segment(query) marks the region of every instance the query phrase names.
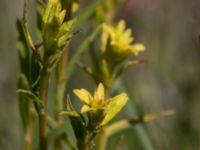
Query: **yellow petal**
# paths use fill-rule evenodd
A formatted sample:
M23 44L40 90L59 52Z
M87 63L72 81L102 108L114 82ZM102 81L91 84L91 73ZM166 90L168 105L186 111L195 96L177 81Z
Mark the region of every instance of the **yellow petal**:
M117 29L118 33L123 33L123 32L125 29L125 21L124 20L120 20L120 21L117 26Z
M94 99L100 103L102 103L104 100L104 87L102 83L100 83L97 88L96 92L94 94Z
M85 113L91 110L93 110L87 105L83 105L81 109L81 113Z
M135 44L131 46L131 48L132 54L133 52L136 56L140 53L139 52L145 51L145 46L142 44Z
M82 89L78 90L80 89L77 89L73 90L73 91L77 97L80 97L78 98L86 104L89 105L93 98L90 93L86 90L84 89Z
M122 36L123 40L125 40L127 44L129 44L135 40L133 39L135 38L131 37L132 32L131 29L127 29L123 34L123 38Z

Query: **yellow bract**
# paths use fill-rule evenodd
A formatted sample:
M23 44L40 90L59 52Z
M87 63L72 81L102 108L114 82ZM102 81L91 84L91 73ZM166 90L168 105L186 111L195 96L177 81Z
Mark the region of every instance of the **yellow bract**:
M145 46L143 44L137 43L132 45L131 43L135 40L133 39L135 38L131 37L132 32L131 29L126 29L125 23L124 20L121 20L117 25L116 27L111 26L109 25L103 24L103 37L102 35L103 51L107 50L106 49L106 46L107 44L111 46L113 52L124 55L128 56L129 55L133 55L137 56L139 53L140 52L145 50ZM111 43L107 43L109 38L110 41L108 41Z
M103 113L101 114L105 117L101 120L100 125L104 125L110 121L124 106L127 103L128 97L126 93L122 93L112 98L106 99L105 96L105 92L104 87L102 83L100 83L97 88L98 89L94 92L94 96L90 96L92 95L86 90L84 89L75 89L74 92L76 95L84 104L81 109L81 113L90 112L90 115L90 116L94 117L96 117L91 115L91 114L96 115L101 115L97 113Z

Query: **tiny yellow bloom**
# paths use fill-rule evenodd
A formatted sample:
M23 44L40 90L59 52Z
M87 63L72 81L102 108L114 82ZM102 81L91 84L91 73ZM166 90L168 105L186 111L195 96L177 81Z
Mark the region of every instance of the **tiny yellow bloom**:
M46 51L47 49L48 53L51 53L52 51L54 52L58 49L65 45L67 40L72 36L71 30L74 23L75 23L76 19L73 19L69 21L65 22L64 21L66 10L62 9L61 3L60 0L49 0L46 8L44 14L42 21L42 29L43 43Z
M132 33L131 29L126 29L125 21L124 20L120 20L116 27L110 25L104 24L103 25L102 42L102 51L109 54L113 55L112 57L123 57L123 59L128 57L129 56L133 55L136 56L141 52L145 50L145 46L144 45L139 43L133 44L131 43L135 40L134 39L131 35ZM107 52L107 51L111 51L112 52ZM120 58L119 59L121 60Z
M84 104L81 109L81 113L89 112L90 113L89 117L94 118L98 116L104 116L101 120L99 124L101 126L106 124L122 109L127 102L128 98L127 94L126 93L122 93L112 98L107 99L106 100L104 87L102 83L100 83L97 88L98 89L94 92L94 96L91 96L91 95L87 90L83 89L76 89L73 91L75 94ZM96 119L98 119L97 117Z
M98 86L96 91L94 92L94 96L91 95L87 90L83 89L77 89L73 90L73 91L78 98L85 104L82 108L82 111L80 112L85 112L87 109L85 108L88 108L96 109L104 107L105 101L104 91L104 87L102 83L101 82ZM91 109L88 109L88 111L89 110Z

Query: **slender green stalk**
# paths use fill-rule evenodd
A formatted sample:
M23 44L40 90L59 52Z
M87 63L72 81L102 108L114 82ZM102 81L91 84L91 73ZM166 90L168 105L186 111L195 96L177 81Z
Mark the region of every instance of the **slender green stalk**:
M41 74L40 89L39 95L41 100L42 100L43 104L43 108L41 110L40 108L39 115L39 125L40 147L41 150L46 150L48 149L47 144L47 123L46 119L47 111L47 100L48 92L49 82L50 72L46 69L48 68L44 67Z
M90 132L88 131L85 136L84 139L78 141L78 145L77 143L78 150L91 150L92 148L91 149L91 144L89 140L90 136Z
M97 150L106 150L107 140L108 142L108 137L106 133L105 129L102 129L102 130L99 135L98 137Z
M63 54L59 63L57 67L56 74L56 92L55 109L54 113L55 115L55 119L58 123L61 119L59 114L63 109L63 101L65 92L66 80L67 61L68 55L68 49L67 47L69 46L65 46Z
M55 109L54 111L55 119L59 125L60 122L62 122L61 116L59 114L63 109L63 102L65 91L66 82L67 82L66 78L66 74L68 54L68 46L67 44L64 48L64 51L60 61L57 67L56 74L56 92ZM61 139L59 136L55 141L55 150L60 150L61 148Z
M25 140L24 138L25 142L24 149L26 150L30 150L32 149L33 135L33 127L35 112L34 108L32 103L29 103L29 110L30 108L29 112L28 123L25 135Z
M55 109L54 113L55 117L55 119L59 125L60 122L62 122L61 117L59 114L63 109L63 101L65 92L65 88L67 81L66 75L67 69L68 51L68 45L67 43L65 47L64 47L62 56L59 63L58 64L56 72L56 92ZM72 1L65 1L61 0L62 7L67 10L67 12L64 20L67 21L71 19L72 13ZM54 145L55 150L61 150L61 141L62 137L58 137L55 141L55 145Z

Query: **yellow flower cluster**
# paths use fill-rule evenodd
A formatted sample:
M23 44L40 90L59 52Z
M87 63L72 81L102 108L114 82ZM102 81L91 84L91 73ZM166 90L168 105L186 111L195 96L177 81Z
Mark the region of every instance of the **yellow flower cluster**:
M145 46L144 45L140 43L133 44L131 43L135 40L134 39L131 35L132 33L131 29L126 29L125 21L124 20L120 20L116 27L111 25L103 24L103 28L102 41L102 51L106 53L112 53L113 56L111 57L123 57L124 59L132 55L136 56L141 52L145 50ZM112 52L107 52L107 51L111 51Z
M97 114L99 117L100 115L95 112L102 113L103 113L104 118L100 121L100 125L104 125L108 123L124 106L127 102L128 101L128 97L126 93L122 93L112 98L106 99L105 98L104 86L100 83L97 88L98 89L94 92L94 96L91 95L87 90L83 89L75 89L74 92L76 95L84 104L81 110L81 113L85 113L88 112L91 114ZM101 111L98 111L99 110Z
M73 19L69 21L65 22L64 21L66 10L62 9L61 4L59 0L49 0L48 4L45 10L45 13L42 20L43 26L42 25L43 42L45 49L51 52L51 51L55 52L58 49L65 45L67 40L70 38L71 38L72 34L71 32L73 24L75 23L76 19Z

